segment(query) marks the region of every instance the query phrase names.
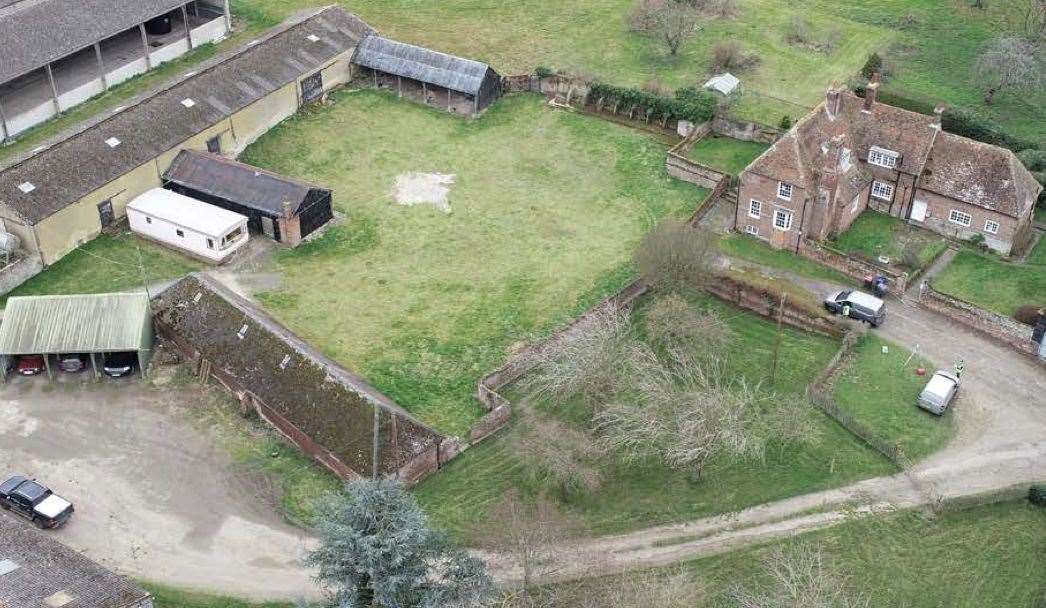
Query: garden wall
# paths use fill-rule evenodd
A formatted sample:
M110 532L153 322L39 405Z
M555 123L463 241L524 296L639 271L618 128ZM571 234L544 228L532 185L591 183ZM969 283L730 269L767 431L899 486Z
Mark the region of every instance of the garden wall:
M784 324L807 331L812 331L837 337L844 333L832 318L812 314L809 310L785 298L783 314L780 308L780 296L763 288L745 283L727 275L719 275L706 288L709 292L723 300L749 311L773 320L780 318Z
M668 152L666 158L666 169L670 176L705 188L716 189L724 179L729 182L729 175L697 162L676 151L677 147Z
M1038 344L1032 340L1033 329L1010 318L979 307L973 304L937 291L925 283L920 286L919 303L922 307L942 315L960 324L972 329L1020 352L1038 359Z
M710 123L711 131L719 135L725 136L740 140L768 144L772 144L781 136L781 130L757 123L730 119L723 117L716 117Z
M889 279L891 293L898 295L903 293L908 287L909 278L907 273L900 273L847 254L827 246L807 239L802 239L799 250L799 254L856 279L861 282L865 276L872 274L881 274Z
M30 254L25 257L19 257L0 270L0 295L6 294L14 289L43 270L43 263L39 256Z

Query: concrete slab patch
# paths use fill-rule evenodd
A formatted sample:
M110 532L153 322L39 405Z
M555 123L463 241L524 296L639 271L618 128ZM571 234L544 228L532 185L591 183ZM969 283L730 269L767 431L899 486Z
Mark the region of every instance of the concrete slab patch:
M392 195L398 204L410 206L423 204L432 205L444 213L450 213L451 209L448 199L450 187L455 181L457 175L451 174L410 172L398 175Z

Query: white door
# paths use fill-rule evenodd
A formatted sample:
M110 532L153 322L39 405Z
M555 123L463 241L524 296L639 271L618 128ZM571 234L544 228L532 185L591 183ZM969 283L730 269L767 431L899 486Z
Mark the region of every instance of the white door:
M925 220L927 208L927 204L925 201L915 200L911 212L910 219L915 221L922 222Z

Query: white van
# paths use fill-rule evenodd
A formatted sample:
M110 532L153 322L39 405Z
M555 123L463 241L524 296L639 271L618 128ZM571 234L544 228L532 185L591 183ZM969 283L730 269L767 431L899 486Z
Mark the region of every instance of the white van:
M930 379L919 396L918 406L938 416L942 415L956 395L959 385L958 379L953 374L938 370Z

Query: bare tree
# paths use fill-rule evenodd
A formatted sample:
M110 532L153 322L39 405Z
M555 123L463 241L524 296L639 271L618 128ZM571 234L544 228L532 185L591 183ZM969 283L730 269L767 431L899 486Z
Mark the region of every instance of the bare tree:
M740 43L734 40L717 42L712 49L712 72L739 71L757 65L760 60L758 55L745 52Z
M675 56L683 44L693 37L701 27L702 12L687 0L640 0L630 17L631 30L656 38L665 44L671 56Z
M986 89L984 100L985 104L991 104L996 93L1004 89L1035 89L1042 85L1043 68L1037 45L1021 37L1004 37L994 40L978 58L975 68L977 74L982 80Z
M634 342L633 330L627 311L615 306L605 306L591 313L558 339L544 347L524 355L519 363L532 369L520 382L523 389L561 402L580 397L591 407L617 392L624 375L623 365L628 361L625 354Z
M503 497L491 512L481 538L481 546L513 557L521 572L520 588L516 594L523 596L531 595L530 591L537 580L555 572L556 557L564 552L570 535L580 529L580 524L560 511L551 500L541 497L532 502L524 501L517 491L513 490Z
M768 445L810 440L817 434L808 414L808 405L802 400L765 395L742 379L730 380L719 362L690 359L683 353L674 353L676 359L672 366L664 366L651 354L643 372L637 376L637 399L633 402L622 400L611 403L595 414L593 421L601 446L608 450L620 452L628 461L655 457L670 467L689 470L695 479L700 477L706 464L713 458L720 456L740 460L763 458Z
M686 301L682 296L672 293L657 300L646 313L645 326L647 336L655 346L670 349L692 349L711 355L721 354L733 338L733 334L724 320L713 309L702 310Z
M801 545L791 550L774 549L764 560L764 567L770 580L770 588L756 592L741 588L735 589L730 595L738 608L867 608L870 604L868 599L850 590L846 576L830 567L819 547Z
M634 254L634 262L644 280L657 289L670 290L701 287L709 281L717 255L716 251L717 237L706 229L690 227L685 221L674 218L666 218L645 236Z
M1040 48L1046 39L1046 0L1009 0L1010 10L1006 13L1008 20L1006 27L1016 35L1021 37Z
M596 490L603 483L599 462L602 453L594 440L587 433L536 412L530 411L526 422L514 441L514 447L520 460L528 464L527 469L537 482L556 490L565 498Z

